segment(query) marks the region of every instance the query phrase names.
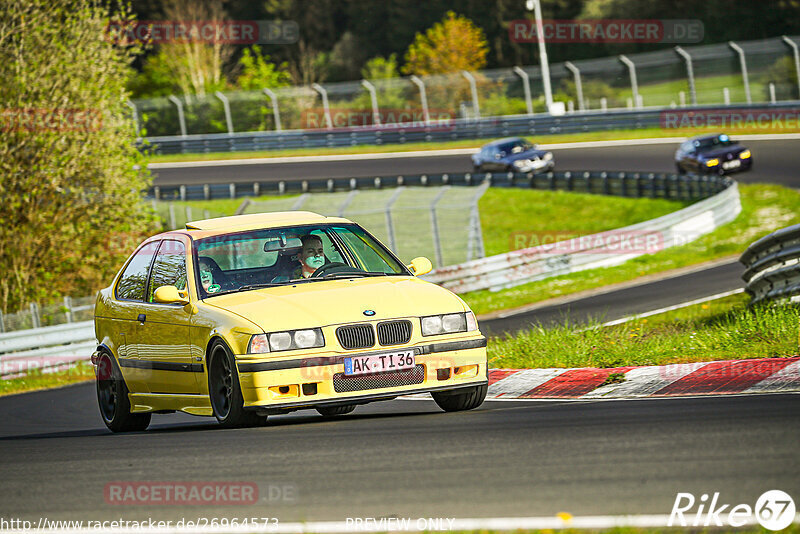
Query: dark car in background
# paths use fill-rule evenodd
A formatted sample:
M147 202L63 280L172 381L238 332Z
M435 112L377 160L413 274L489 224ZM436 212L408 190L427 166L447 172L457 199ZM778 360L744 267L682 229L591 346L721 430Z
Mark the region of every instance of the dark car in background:
M473 168L477 172L505 171L529 173L530 172L537 173L551 171L554 167L555 163L552 152L537 149L535 145L522 138L504 138L484 145L478 153L472 155Z
M720 133L696 136L682 143L675 154L676 169L680 173L694 173L701 174L716 173L721 175L727 173L748 170L752 167L752 155L750 150L731 139L728 135Z

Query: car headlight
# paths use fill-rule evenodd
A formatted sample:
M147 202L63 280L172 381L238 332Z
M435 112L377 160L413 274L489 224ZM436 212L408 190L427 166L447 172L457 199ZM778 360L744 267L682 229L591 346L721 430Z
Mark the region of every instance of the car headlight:
M739 154L739 158L742 159L746 159L751 157L751 153L749 150L745 150Z
M706 162L706 166L709 167L717 166L719 164L719 160L715 158L713 159L711 159Z
M421 318L421 331L423 336L427 336L452 333L471 331L477 330L477 320L472 312L465 313L457 313L429 316Z
M547 152L543 155L543 159L546 161L549 161L553 159L553 155L551 152Z
M266 334L258 334L251 337L247 353L256 354L299 349L315 348L324 346L324 337L320 328L278 332Z

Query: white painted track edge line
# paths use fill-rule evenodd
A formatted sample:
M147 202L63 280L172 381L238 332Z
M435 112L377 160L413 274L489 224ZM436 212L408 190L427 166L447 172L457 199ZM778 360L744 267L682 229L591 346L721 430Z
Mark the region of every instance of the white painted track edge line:
M599 326L604 327L622 324L634 320L648 317L680 309L694 305L703 303L727 297L733 295L745 292L743 288L736 289L681 303L637 314L606 322Z

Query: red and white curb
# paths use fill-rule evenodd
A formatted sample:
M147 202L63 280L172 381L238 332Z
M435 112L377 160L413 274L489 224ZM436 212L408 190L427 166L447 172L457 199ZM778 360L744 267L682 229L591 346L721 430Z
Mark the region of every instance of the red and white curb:
M732 360L659 366L635 366L613 368L537 369L490 369L489 374L489 386L487 399L540 399L557 398L587 399L632 398L697 395L800 392L800 357ZM624 375L624 381L605 384L611 374Z

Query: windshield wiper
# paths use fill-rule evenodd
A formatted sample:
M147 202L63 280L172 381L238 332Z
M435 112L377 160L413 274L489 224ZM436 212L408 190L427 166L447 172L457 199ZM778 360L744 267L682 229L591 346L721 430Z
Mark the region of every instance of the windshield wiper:
M241 286L235 291L243 291L262 288L275 287L286 285L282 283L261 283L257 284L253 284Z
M385 276L389 273L381 272L376 272L358 271L360 272L342 273L333 273L330 275L325 275L318 278L321 279L348 278L350 278L358 276L362 277Z

